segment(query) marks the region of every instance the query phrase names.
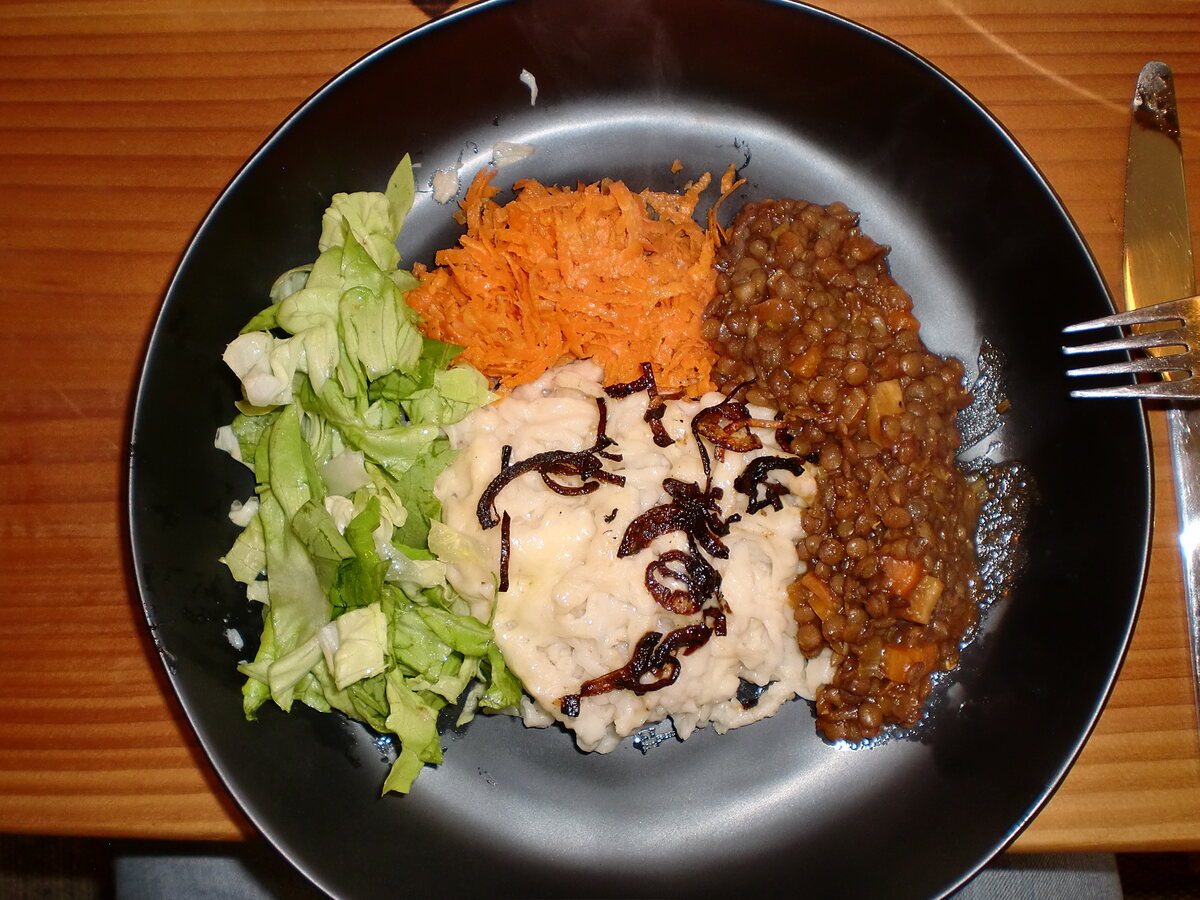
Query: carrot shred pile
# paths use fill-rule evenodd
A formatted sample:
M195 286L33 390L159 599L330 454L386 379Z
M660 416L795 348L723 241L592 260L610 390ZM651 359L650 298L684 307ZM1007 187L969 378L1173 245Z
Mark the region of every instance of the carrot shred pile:
M572 358L590 358L602 366L607 384L636 380L643 362L653 362L660 391L697 396L714 387L710 373L715 356L699 331L703 310L715 291L714 254L721 235L711 216L705 229L692 219L700 195L711 180L707 173L680 194L645 191L635 194L623 182L609 180L570 188L549 187L528 178L513 185L518 195L504 206L494 202L493 170L483 170L474 179L461 206L467 230L457 246L439 251L433 270L418 264L412 270L421 282L405 299L423 318L426 335L466 347L461 358L497 381L500 394L537 378L549 367ZM734 188L732 168L721 181L723 191Z

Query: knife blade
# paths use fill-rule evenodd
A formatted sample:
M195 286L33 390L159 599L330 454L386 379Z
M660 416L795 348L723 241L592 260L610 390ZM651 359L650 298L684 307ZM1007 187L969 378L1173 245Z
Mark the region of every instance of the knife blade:
M1156 61L1147 63L1139 73L1133 97L1128 149L1124 214L1123 278L1126 308L1131 309L1196 293L1181 138L1173 74L1168 65ZM1185 591L1192 674L1198 720L1200 725L1200 404L1179 401L1168 409L1167 420L1179 521L1179 542Z
M1132 102L1126 178L1123 271L1126 306L1139 307L1196 293L1182 150L1173 73L1163 62L1148 62L1139 73Z

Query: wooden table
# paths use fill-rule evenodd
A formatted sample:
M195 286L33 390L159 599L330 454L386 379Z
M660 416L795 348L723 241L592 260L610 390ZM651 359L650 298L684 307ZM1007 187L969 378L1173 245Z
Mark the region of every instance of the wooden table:
M127 420L135 372L169 277L196 224L230 177L275 125L330 76L375 46L447 8L436 0L239 0L6 0L0 4L0 832L234 840L252 834L204 760L149 648L123 540ZM993 111L1043 169L1083 231L1111 284L1119 288L1120 236L1128 96L1141 63L1161 57L1177 72L1193 210L1200 210L1200 3L1159 0L831 0L827 6L899 40L947 71ZM1181 580L1174 544L1175 513L1161 412L1152 417L1157 473L1156 539L1142 613L1127 661L1106 712L1062 788L1015 844L1015 850L1200 850L1200 752L1188 673Z

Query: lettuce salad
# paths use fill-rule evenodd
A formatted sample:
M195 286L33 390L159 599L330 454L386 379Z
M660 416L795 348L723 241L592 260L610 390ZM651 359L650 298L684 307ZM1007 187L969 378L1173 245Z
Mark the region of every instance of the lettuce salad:
M244 398L232 423L219 429L215 444L254 470L256 489L249 501L232 504L231 519L243 529L222 561L264 615L260 646L253 661L242 664L244 713L252 720L268 700L288 712L296 701L324 712L336 710L398 740L400 749L382 790L406 793L424 765L441 762L438 711L463 699L460 724L480 709L498 712L518 705L521 689L492 640L490 626L469 615L467 604L445 581L445 567L428 549L429 527L440 513L432 483L454 456L442 428L494 399L482 374L467 366L449 366L462 348L424 337L403 295L419 282L400 263L395 242L415 194L411 164L405 155L384 192L337 193L324 214L317 261L282 274L270 291L270 302L225 349L224 360L241 381Z

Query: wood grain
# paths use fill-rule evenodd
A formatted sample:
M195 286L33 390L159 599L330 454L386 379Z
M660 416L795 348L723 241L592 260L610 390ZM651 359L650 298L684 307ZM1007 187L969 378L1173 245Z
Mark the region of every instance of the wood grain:
M172 0L61 0L0 3L0 832L236 840L251 833L200 755L147 643L124 548L122 487L129 403L144 344L174 266L202 215L247 156L293 108L331 76L370 49L443 9L444 3ZM1162 57L1177 74L1193 208L1200 208L1200 5L1186 2L847 0L826 5L924 54L988 107L1032 156L1080 226L1110 284L1119 286L1120 227L1128 96L1141 63ZM1173 500L1163 414L1152 410L1157 499L1154 546L1140 620L1120 679L1095 732L1058 793L1014 845L1019 851L1200 849L1200 746L1189 678Z

